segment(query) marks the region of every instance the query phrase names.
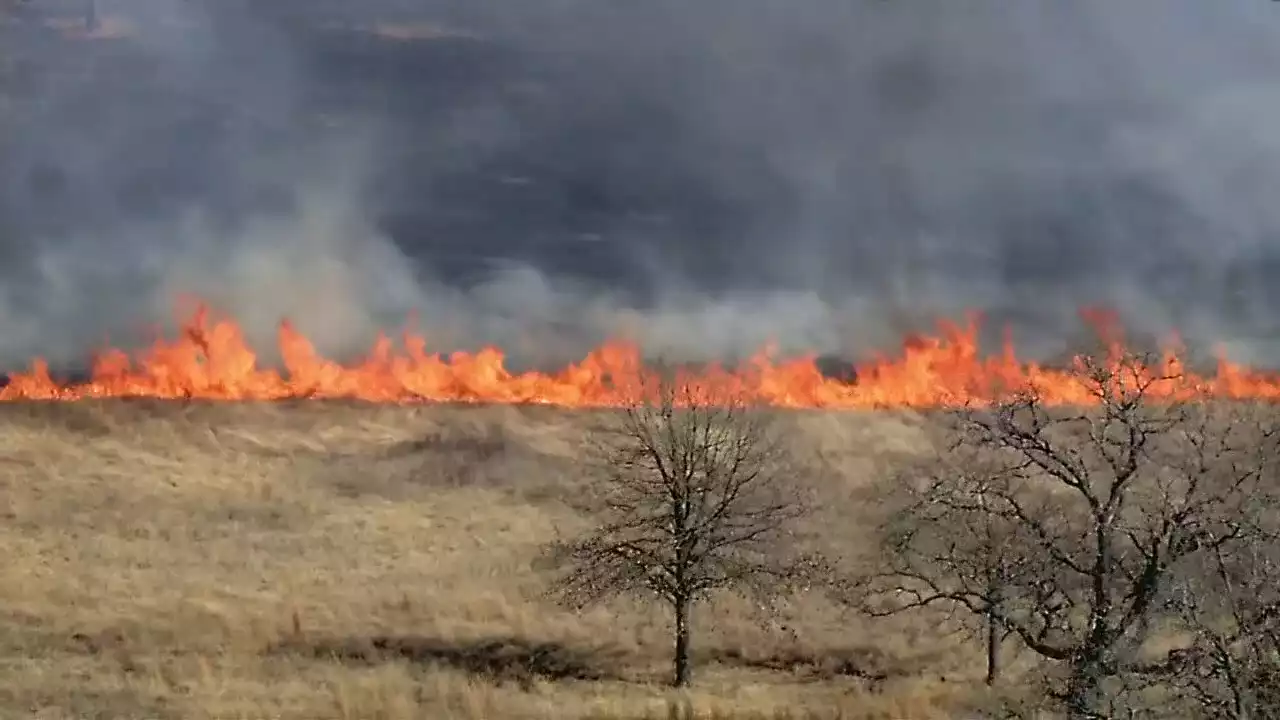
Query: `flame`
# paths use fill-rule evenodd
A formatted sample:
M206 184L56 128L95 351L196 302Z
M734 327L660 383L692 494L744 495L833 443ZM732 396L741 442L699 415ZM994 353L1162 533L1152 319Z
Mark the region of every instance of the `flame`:
M399 348L387 336L380 336L364 360L347 366L322 357L306 337L286 320L279 325L278 342L284 372L260 366L240 327L231 319L215 317L202 305L184 322L177 338L156 340L151 347L131 357L119 349L105 349L94 357L90 381L64 385L52 378L46 361L36 358L25 373L12 374L0 393L2 401L132 397L223 400L275 400L293 398L339 398L388 403L441 402L539 403L569 407L601 407L624 403L646 384L646 371L639 347L625 342L608 342L555 373L508 371L502 351L493 347L446 357L428 352L425 338L406 333ZM988 402L1012 388L1036 387L1047 402L1058 404L1089 404L1096 402L1078 371L1049 368L1019 359L1009 338L1000 353L984 357L978 350L979 316L971 314L964 323L940 323L936 334L907 338L897 356L881 356L857 367L855 383L823 376L812 356L778 359L766 349L735 369L717 366L683 371L684 380L733 392L755 402L789 408L926 408ZM1153 379L1152 392L1171 398L1195 391L1225 398L1280 399L1280 378L1220 359L1215 374L1203 376L1188 372L1177 349L1170 349L1151 367L1140 368L1136 379ZM1085 312L1113 359L1121 356L1124 342L1113 317L1095 312Z

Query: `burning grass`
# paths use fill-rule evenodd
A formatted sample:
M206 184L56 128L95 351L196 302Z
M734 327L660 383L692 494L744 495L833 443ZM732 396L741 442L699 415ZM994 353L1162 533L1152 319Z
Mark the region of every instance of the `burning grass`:
M149 349L132 352L108 347L95 353L87 381L66 384L53 377L46 361L35 357L26 371L9 374L0 389L0 401L142 398L251 401L307 399L338 399L388 403L451 402L539 404L578 408L618 407L634 400L647 384L651 369L637 344L623 340L606 341L577 362L553 371L512 372L500 347L443 355L429 349L427 338L407 330L398 342L382 334L363 359L347 365L321 356L312 341L286 319L279 324L277 342L283 368L264 367L239 324L198 303L175 337L158 337ZM683 369L687 378L757 403L789 408L866 409L934 408L991 402L1012 390L1032 387L1050 405L1096 405L1097 399L1078 371L1079 357L1062 369L1019 358L1010 340L999 354L982 353L979 316L971 315L965 324L941 322L937 334L907 337L898 353L868 361L837 377L830 376L823 358L809 355L782 360L767 347L736 367L714 365ZM1182 350L1172 344L1161 353L1144 354L1140 376L1162 379L1147 390L1152 398L1210 397L1276 401L1280 396L1280 376L1220 359L1211 374L1196 373ZM1119 358L1131 354L1117 321L1109 313L1085 313L1108 357Z
M351 403L215 404L118 401L0 405L0 545L7 560L1 571L0 717L145 717L152 718L667 717L667 630L663 616L624 602L579 616L560 610L543 598L544 583L529 563L540 544L585 522L562 502L583 482L574 454L591 413L518 406L370 406ZM695 646L699 667L691 702L702 716L753 717L810 710L818 717L946 718L974 697L971 652L917 620L869 625L812 598L795 598L774 623L742 599L727 598L706 609ZM795 413L801 436L833 475L825 523L832 543L856 556L858 491L920 441L919 418L910 414Z

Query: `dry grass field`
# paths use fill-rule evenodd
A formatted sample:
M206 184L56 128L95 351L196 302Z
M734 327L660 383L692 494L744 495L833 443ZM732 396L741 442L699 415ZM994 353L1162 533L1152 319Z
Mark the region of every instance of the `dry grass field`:
M668 716L669 625L660 610L619 602L578 616L545 599L545 581L530 564L541 544L586 523L563 503L584 481L574 458L592 414L528 407L376 407L329 403L213 405L118 402L0 406L0 718L78 718L635 718ZM683 696L702 717L942 718L959 716L980 694L981 656L920 618L869 622L812 598L793 598L773 619L744 600L729 597L700 609L695 617L695 689ZM909 415L796 413L790 419L824 483L823 535L850 558L860 551L861 488L920 442L919 419Z

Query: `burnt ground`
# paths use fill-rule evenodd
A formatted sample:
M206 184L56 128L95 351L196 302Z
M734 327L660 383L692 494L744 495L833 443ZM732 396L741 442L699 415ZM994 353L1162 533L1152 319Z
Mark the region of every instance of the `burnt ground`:
M948 85L946 58L906 49L852 69L847 38L809 37L788 26L751 52L727 58L710 41L708 19L734 4L716 0L683 26L670 2L594 4L591 12L552 3L371 2L221 2L200 37L219 39L192 67L172 67L126 38L81 39L45 28L39 17L75 14L74 0L27 0L29 20L4 27L5 144L0 149L0 263L7 269L6 288L20 298L40 246L91 232L118 243L139 220L163 222L199 205L230 228L295 202L296 176L265 174L248 160L261 156L305 157L316 148L371 129L377 138L363 196L377 223L412 262L459 286L469 286L514 261L618 294L643 308L673 280L703 293L802 290L836 302L853 294L877 299L905 330L930 329L933 318L980 303L993 342L1008 323L1019 338L1054 335L1077 304L1097 302L1112 287L1139 287L1171 318L1219 313L1246 343L1271 338L1274 257L1240 255L1210 272L1178 252L1214 231L1153 181L1106 167L1028 177L975 176L962 202L936 207L896 153L911 149L915 130L975 89ZM1030 133L1035 147L1094 152L1109 130L1105 123L1134 109L1117 106L1114 113L1057 123L1029 114L1008 121ZM821 150L829 180L802 158ZM750 72L725 74L737 66L760 68L759 88ZM1119 243L1127 243L1123 264L1112 257ZM105 17L118 1L99 0ZM721 75L739 85L717 87Z
M365 188L380 225L408 256L430 264L437 274L464 286L512 260L528 262L553 274L589 279L631 293L642 302L648 289L634 267L647 252L688 270L702 288L725 282L736 248L715 240L743 234L756 220L739 212L750 203L778 202L781 188L757 177L754 197L726 198L699 171L699 163L680 159L695 143L709 161L716 150L676 113L680 94L631 82L603 83L599 57L573 55L515 37L460 34L414 38L387 37L360 27L345 12L328 22L329 13L291 15L284 4L274 17L245 28L232 24L224 35L257 36L288 50L275 57L245 47L224 49L204 75L253 76L265 60L287 58L288 68L271 68L292 91L283 109L272 91L242 81L219 97L216 79L177 83L126 38L74 39L32 24L20 29L9 85L13 95L30 101L30 115L18 118L19 136L39 137L46 128L93 134L95 123L128 122L146 143L145 160L123 156L100 178L84 173L55 148L27 142L0 157L0 205L10 244L39 236L44 243L87 227L100 228L178 212L193 203L209 207L233 224L248 215L288 204L291 179L248 177L237 164L244 156L285 146L303 152L330 137L340 140L355 125L374 123L380 135L378 169ZM11 260L26 255L11 246ZM644 240L643 254L630 245ZM466 125L482 127L468 137Z

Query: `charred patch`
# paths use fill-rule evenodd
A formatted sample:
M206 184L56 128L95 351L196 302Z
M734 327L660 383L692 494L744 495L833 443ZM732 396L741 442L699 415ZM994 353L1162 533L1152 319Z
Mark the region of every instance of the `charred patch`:
M314 641L291 640L271 648L268 652L299 654L348 663L371 664L404 661L416 664L446 666L497 682L513 681L527 686L536 679L557 680L595 680L618 679L621 653L615 650L570 646L563 643L512 637L500 637L471 640L451 640L420 636L375 636L364 638L344 638Z
M826 378L849 384L856 384L858 380L857 364L848 358L831 354L817 356L814 362L819 372Z

